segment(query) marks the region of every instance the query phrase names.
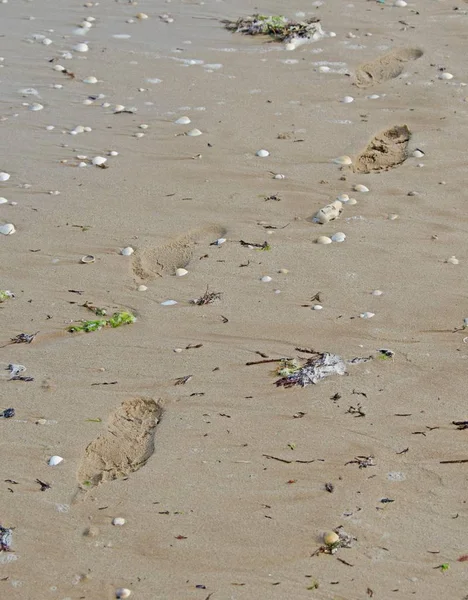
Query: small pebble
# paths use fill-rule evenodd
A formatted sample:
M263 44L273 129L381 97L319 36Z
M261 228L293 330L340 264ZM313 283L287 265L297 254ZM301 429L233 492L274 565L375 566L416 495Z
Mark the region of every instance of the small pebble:
M177 270L176 268L175 274L177 277L181 277L187 275L188 273L189 272L185 269L183 268L178 268Z
M328 531L330 532L326 532L323 536L323 540L326 546L331 546L337 543L340 539L338 535L338 534L333 531Z
M375 316L375 313L369 312L365 312L360 314L360 318L367 319L369 319Z
M120 254L124 256L129 256L133 254L134 253L134 249L131 247L126 247L122 249L121 248Z
M330 237L324 236L319 236L316 241L317 244L321 244L323 245L332 243L332 239Z
M112 520L112 524L115 526L123 526L126 522L125 518L117 517Z
M267 283L272 281L272 278L269 276L263 276L261 279L261 281Z
M354 191L355 191L363 193L369 192L369 188L366 186L361 184L357 184L353 187Z
M51 457L50 458L48 461L48 465L51 466L56 466L61 463L64 459L62 457L55 455Z
M261 157L268 157L270 155L269 151L268 151L264 149L261 149L256 152L256 156Z

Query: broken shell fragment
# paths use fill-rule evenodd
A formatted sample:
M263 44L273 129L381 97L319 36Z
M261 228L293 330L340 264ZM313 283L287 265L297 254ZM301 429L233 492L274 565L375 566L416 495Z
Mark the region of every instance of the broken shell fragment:
M131 247L124 247L120 252L121 255L125 256L129 256L133 254L134 253L134 249Z
M365 312L360 314L360 318L367 319L369 319L375 316L375 313L369 312Z
M323 536L323 540L326 546L331 546L339 542L340 538L339 538L338 534L333 531L328 531L330 532L326 532Z
M256 152L256 156L261 157L268 157L270 155L269 151L268 151L264 149L261 149Z
M92 255L86 255L82 257L80 262L84 264L90 264L95 262L95 257Z
M10 223L6 223L8 224L1 225L0 228L0 234L7 235L12 235L16 230L14 225Z
M330 204L320 209L315 215L313 219L316 222L323 224L327 223L338 218L342 210L342 201L336 200Z
M51 457L50 458L48 461L48 465L51 466L56 466L61 463L64 459L62 457L55 455Z
M459 264L459 260L454 256L452 256L445 261L445 262L450 264L457 265Z
M340 165L350 165L352 164L352 160L349 156L345 155L344 155L333 159L333 161L334 163Z

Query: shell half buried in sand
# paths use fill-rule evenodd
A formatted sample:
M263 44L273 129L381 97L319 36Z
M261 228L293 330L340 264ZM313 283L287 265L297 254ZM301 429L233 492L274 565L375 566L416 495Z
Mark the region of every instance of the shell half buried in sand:
M86 255L81 258L80 262L84 264L90 264L94 263L96 259L95 258L93 255Z

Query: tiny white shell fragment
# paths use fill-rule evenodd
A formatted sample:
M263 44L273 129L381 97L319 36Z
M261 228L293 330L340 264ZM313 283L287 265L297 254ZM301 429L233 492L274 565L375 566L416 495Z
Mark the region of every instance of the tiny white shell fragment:
M64 459L62 457L55 455L51 457L50 457L48 461L48 465L51 466L56 466L61 463Z
M394 5L396 7L405 7L407 6L407 2L404 0L395 0Z
M137 290L141 292L146 291L147 291L148 287L142 284L143 285L138 286Z
M192 137L196 137L202 135L202 132L198 129L195 128L191 130L185 135Z
M117 104L114 108L114 112L119 113L117 112L121 112L125 110L125 106L124 105Z
M125 256L129 256L133 254L134 253L134 249L131 247L124 247L120 252L121 255Z
M115 526L123 526L126 522L125 518L117 517L112 520L112 524Z
M373 296L378 296L376 297L383 295L383 291L379 290L373 290L372 293Z
M334 163L340 165L350 165L352 164L352 160L349 156L345 155L341 156L340 156L334 159L333 160Z
M178 268L177 270L176 268L175 274L177 277L181 277L187 275L188 273L189 272L185 269L183 268Z
M9 180L11 175L5 172L0 172L0 182L4 182Z
M327 223L338 218L342 210L342 202L337 200L320 209L314 216L314 221L323 224Z
M191 123L191 122L190 118L186 116L183 116L174 121L175 124L182 125L186 125Z
M267 283L271 282L272 280L273 279L269 276L263 276L261 279L262 282Z
M346 96L340 101L343 103L352 103L354 100L355 99L351 96Z
M321 244L323 245L327 244L331 244L332 242L331 238L326 236L319 236L316 241L317 244Z
M14 234L16 230L14 225L10 223L6 223L8 224L1 225L0 228L0 234L6 235L10 235Z
M285 179L285 175L283 174L275 174L274 177L275 180L280 180Z
M319 311L323 309L323 306L318 304L316 305L312 306L313 310Z
M261 157L268 157L270 155L269 151L268 151L264 149L261 149L256 152L256 156Z
M173 300L167 300L163 302L160 304L163 306L172 306L177 304L177 301Z
M369 319L375 316L375 313L369 312L365 312L360 314L360 318L367 319Z
M453 79L454 75L448 72L444 72L440 74L439 77L440 80L449 80Z
M331 238L333 242L335 242L340 243L345 241L346 237L346 235L342 232L336 232Z
M39 111L43 109L44 107L42 104L38 103L33 103L28 106L29 110L34 111Z
M92 159L92 164L96 166L100 166L106 163L107 162L107 158L101 156L97 156Z
M457 265L459 264L459 260L454 256L452 256L446 260L446 263L453 264L453 265Z
M413 157L420 158L424 157L425 155L426 154L422 151L418 149L417 149L412 153Z
M124 599L129 598L132 592L129 589L125 588L117 588L115 592L115 597L118 599Z
M369 192L369 188L366 186L361 184L357 184L353 187L354 191L355 191L363 193Z
M82 83L90 84L94 84L98 82L97 78L94 76L89 76L81 80L84 82Z
M85 43L78 43L74 45L73 48L74 51L83 53L88 52L89 48L89 46Z

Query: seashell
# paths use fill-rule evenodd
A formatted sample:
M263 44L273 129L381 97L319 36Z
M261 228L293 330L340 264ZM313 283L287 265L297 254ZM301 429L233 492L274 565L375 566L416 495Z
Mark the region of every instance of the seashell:
M83 53L88 52L89 48L89 47L86 43L82 42L83 43L78 43L73 46L73 50L77 52Z
M349 156L345 155L341 156L340 156L334 159L333 160L334 163L340 165L350 165L352 164L352 160Z
M269 276L263 276L261 279L262 282L267 283L271 282L272 280L273 279Z
M123 526L126 522L127 521L123 518L117 517L112 520L112 524L115 526Z
M78 165L78 167L83 168L88 166L86 162L80 162Z
M10 235L15 233L16 230L14 225L10 223L8 223L0 226L0 234L6 235Z
M44 107L42 104L38 103L33 103L28 106L28 108L29 110L34 111L39 111L43 109Z
M132 591L130 590L126 588L117 588L115 592L115 597L118 599L125 599L131 596Z
M32 95L34 96L38 96L39 98L39 92L34 88L24 88L17 91L24 96Z
M47 125L45 129L48 131L51 131L55 129L55 126L51 125Z
M388 215L388 220L397 220L399 217L399 215L395 213L392 213Z
M186 116L183 116L179 118L173 123L180 125L186 125L191 123L191 122L190 118Z
M412 154L412 156L417 158L421 158L425 156L425 153L419 149L416 149Z
M355 99L351 96L346 96L340 101L343 103L352 103L354 100Z
M182 268L178 268L177 270L176 268L175 275L179 277L180 277L184 276L188 274L188 272L186 269Z
M347 194L340 194L336 199L342 203L348 203L349 199L349 195Z
M405 7L407 6L407 2L404 0L395 0L394 5L396 7Z
M11 175L5 172L0 172L0 182L4 182L9 180Z
M91 132L92 130L92 128L88 126L85 126L84 128L84 132Z
M369 192L369 188L367 186L360 184L356 184L353 188L353 190L359 192L364 193Z
M196 137L202 135L202 132L198 129L195 128L186 133L186 135L192 137Z
M326 236L319 236L316 241L317 244L325 245L327 244L331 244L332 242L331 238Z
M345 241L346 237L346 235L342 232L336 232L331 238L333 242L335 242L340 243Z
M55 65L54 64L53 70L60 72L66 71L65 67L59 64Z
M273 178L276 180L280 180L285 179L285 175L281 174L275 174Z
M134 137L139 139L143 137L144 137L145 134L141 132L137 133L136 134L135 132Z
M370 95L366 98L373 100L380 98L380 95L376 94L371 94L373 95Z
M115 157L116 155L117 157L119 153L116 151L111 151L110 150L109 155Z
M160 304L163 306L172 306L178 304L177 301L173 300L167 300L163 302Z
M73 30L73 34L76 35L87 35L87 34L89 31L90 23L89 25L88 23L89 27L82 27L76 28Z
M9 202L8 201L6 198L2 197L0 197L0 204L4 204Z
M284 274L288 274L289 272L289 270L285 268L282 268L278 270L278 273Z
M331 71L330 67L322 65L323 66L320 66L318 70L322 73L327 73Z
M104 104L103 102L101 106L104 108L109 108L111 106L110 103L106 102Z
M334 545L340 541L339 535L333 531L328 531L330 532L326 532L323 536L323 540L325 544L325 545L330 546Z
M268 157L270 155L269 151L268 151L264 149L261 149L256 152L256 156L261 157Z
M148 19L150 17L147 14L143 13L137 13L139 14L135 15L137 19L144 20Z
M139 128L145 130L149 128L150 127L146 124L141 124L140 123Z
M324 224L337 218L340 214L342 210L342 204L338 199L332 203L322 208L316 213L313 220L321 224Z
M89 76L81 80L84 82L82 83L90 84L94 84L98 82L97 78L94 76Z
M313 310L317 310L318 311L323 309L323 306L318 304L316 305L312 306Z
M134 249L131 247L126 247L122 249L121 248L120 254L124 256L129 256L133 254L134 253Z
M369 312L365 312L360 314L360 318L367 319L369 319L375 316L375 313Z
M214 245L219 245L217 246L221 245L227 241L226 238L220 238L216 240L213 244Z
M48 461L48 465L51 466L56 466L61 463L64 459L62 457L55 455L51 457L50 458Z
M143 285L139 285L141 286L138 286L137 290L141 292L146 291L148 290L147 286Z
M451 264L455 265L459 264L459 260L454 256L452 256L445 261L445 262ZM0 231L1 233L1 229L0 227Z
M63 52L61 55L61 57L67 60L71 60L73 58L73 54L70 52Z
M372 295L375 296L379 296L383 295L383 292L380 290L374 290L373 292L372 290Z
M114 112L119 113L117 112L121 112L125 110L125 106L124 105L117 104L114 108Z
M450 73L448 72L444 72L440 74L439 77L440 80L449 80L453 79L454 76Z
M90 264L95 262L95 257L92 255L86 255L81 258L80 262L84 264Z
M97 156L92 159L92 164L96 166L100 166L104 165L107 161L107 158L101 156Z

